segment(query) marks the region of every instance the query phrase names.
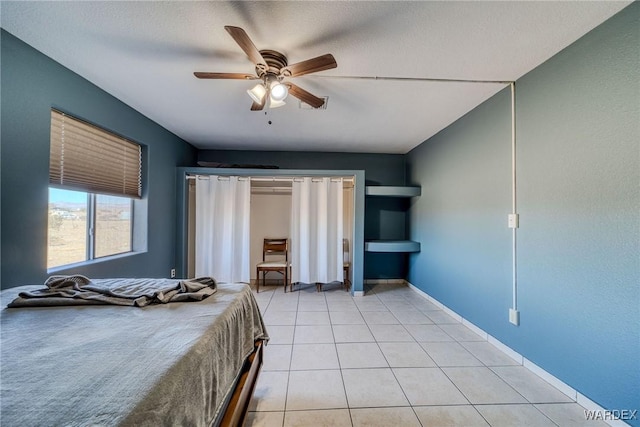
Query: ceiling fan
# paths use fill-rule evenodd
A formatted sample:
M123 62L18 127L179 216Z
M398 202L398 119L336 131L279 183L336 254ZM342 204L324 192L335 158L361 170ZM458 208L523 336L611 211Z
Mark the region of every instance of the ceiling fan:
M323 106L325 100L316 96L285 79L330 69L337 67L337 63L331 54L327 54L289 65L286 56L274 50L258 50L247 34L242 28L231 26L224 26L226 30L255 65L256 74L201 72L193 72L196 77L202 79L227 79L260 80L263 81L247 92L254 101L251 107L251 111L260 111L266 107L275 108L283 105L288 93L315 108Z

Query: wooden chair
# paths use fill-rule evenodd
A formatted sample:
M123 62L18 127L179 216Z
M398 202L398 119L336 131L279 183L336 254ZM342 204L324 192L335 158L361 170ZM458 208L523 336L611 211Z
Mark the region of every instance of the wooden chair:
M266 272L280 272L283 276L284 290L286 292L287 285L289 284L289 272L288 249L288 238L270 239L265 238L263 242L263 249L262 262L258 263L256 267L256 292L259 292L260 280L260 273L262 273L262 278L263 286L265 283ZM275 255L278 259L272 259ZM272 258L271 260L266 258Z
M348 291L351 285L350 276L350 268L351 264L349 254L349 239L343 239L343 269L344 273L343 284Z

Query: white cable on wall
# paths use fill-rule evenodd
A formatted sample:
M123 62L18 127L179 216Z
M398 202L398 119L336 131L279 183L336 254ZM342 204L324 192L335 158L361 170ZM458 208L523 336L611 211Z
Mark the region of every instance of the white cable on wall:
M516 184L516 119L515 82L510 82L511 102L511 146L512 156L511 160L512 164L512 214L515 218L515 223L512 229L512 288L513 295L512 308L515 312L517 309L517 232L518 222Z

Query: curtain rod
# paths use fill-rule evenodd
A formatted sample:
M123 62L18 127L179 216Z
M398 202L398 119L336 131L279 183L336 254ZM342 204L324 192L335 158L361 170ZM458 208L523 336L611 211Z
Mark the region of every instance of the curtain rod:
M267 177L241 176L238 178L244 178L249 179L253 182L292 182L297 179L308 178L315 178L320 179L325 177L333 179L340 179L344 182L354 183L354 177L327 176L305 176L277 177L275 176ZM197 178L197 176L202 176L206 174L187 174L186 177L187 180L192 180Z
M233 176L234 175L223 175L203 174L199 174L193 175L189 174L187 175L186 176L186 180L194 180L200 178L209 180L208 179L212 176L217 176L218 180L227 180ZM242 176L238 176L238 178L245 181L250 180L250 177Z
M326 176L297 176L295 177L251 177L251 182L292 182L300 180L304 178L311 178L312 180L316 179L329 178L333 180L341 180L344 182L354 182L354 177Z

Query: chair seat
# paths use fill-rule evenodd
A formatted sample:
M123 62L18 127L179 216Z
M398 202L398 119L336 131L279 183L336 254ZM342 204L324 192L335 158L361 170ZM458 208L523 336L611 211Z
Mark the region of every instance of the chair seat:
M270 261L268 262L260 262L257 266L257 267L262 268L286 268L288 264L287 262L283 261Z
M350 262L344 262L343 265L343 267L350 267Z
M256 292L259 292L260 280L260 276L262 272L262 282L265 283L267 272L277 272L283 275L284 291L286 292L287 285L291 286L289 278L288 238L264 238L263 242L262 261L256 264ZM274 256L278 257L275 259L268 260L268 257L272 257Z

